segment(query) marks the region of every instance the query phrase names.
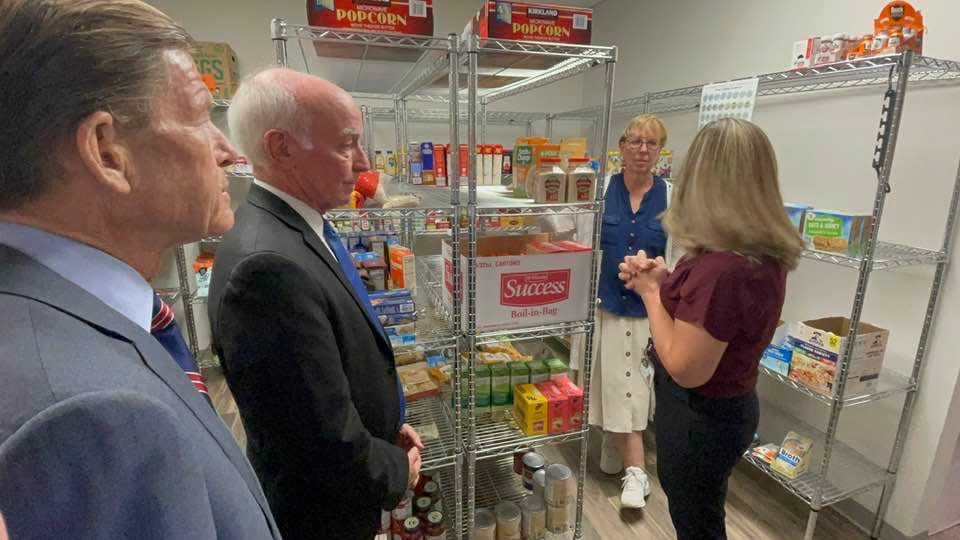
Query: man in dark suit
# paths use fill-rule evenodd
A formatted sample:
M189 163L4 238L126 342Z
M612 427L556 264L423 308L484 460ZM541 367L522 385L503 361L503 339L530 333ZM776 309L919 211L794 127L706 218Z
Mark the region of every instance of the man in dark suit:
M234 137L254 167L256 180L245 203L238 209L235 228L224 236L214 265L209 298L211 328L228 384L235 398L248 435L248 454L262 482L284 538L297 540L310 538L369 539L375 535L382 510L392 510L417 479L420 465L420 437L403 421L402 400L391 346L375 316L352 259L322 213L347 203L358 175L370 167L360 143L362 124L359 111L349 94L329 82L290 70L274 69L260 73L242 84L230 107L229 120Z
M280 537L252 467L206 398L198 392L174 357L152 334L156 298L148 282L160 269L164 252L180 243L227 230L234 222L222 167L236 159L236 152L209 118L211 98L193 63L191 37L164 14L137 0L4 0L0 5L0 207L0 510L13 539L266 539Z

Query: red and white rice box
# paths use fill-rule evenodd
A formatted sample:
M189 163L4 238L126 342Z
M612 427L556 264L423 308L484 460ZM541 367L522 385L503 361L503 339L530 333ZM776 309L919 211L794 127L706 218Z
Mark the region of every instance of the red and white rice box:
M478 257L476 273L476 298L483 300L477 303L476 324L479 331L503 330L579 321L587 318L588 304L588 288L584 284L589 283L592 252L566 253L553 254L489 256ZM449 308L453 306L453 284L451 248L447 242L443 244L444 272L444 298ZM467 257L461 257L461 284L468 262Z
M551 382L561 391L567 395L570 403L570 429L581 429L583 425L583 390L574 384L567 375L563 375Z
M533 242L528 244L526 252L529 255L542 254L565 253L564 249L550 242Z
M499 0L487 0L479 15L477 32L481 38L520 40L581 45L589 45L591 41L592 19L592 10L588 9L529 2L515 2Z

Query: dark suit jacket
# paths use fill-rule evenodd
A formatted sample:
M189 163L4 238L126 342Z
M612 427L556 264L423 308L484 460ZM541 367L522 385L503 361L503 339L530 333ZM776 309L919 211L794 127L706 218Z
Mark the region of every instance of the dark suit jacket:
M400 424L396 372L392 350L367 313L335 259L303 218L279 198L254 184L246 201L236 212L236 224L218 248L210 287L209 310L214 343L248 434L248 454L260 478L281 531L288 540L313 538L370 539L376 534L381 510L394 508L406 490L408 471L406 452L394 445Z
M0 507L13 539L257 539L280 538L257 478L226 426L172 358L153 336L90 294L19 251L0 245Z

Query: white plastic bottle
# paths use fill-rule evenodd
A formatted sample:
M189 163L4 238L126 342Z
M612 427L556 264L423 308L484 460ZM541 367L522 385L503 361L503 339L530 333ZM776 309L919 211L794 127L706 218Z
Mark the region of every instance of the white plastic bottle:
M566 188L567 176L565 172L561 167L561 160L558 156L557 158L542 158L540 167L537 171L533 193L535 202L542 204L563 204L566 200Z
M596 189L596 173L590 164L590 158L569 158L569 171L567 175L566 186L566 201L573 203L586 203L595 201Z

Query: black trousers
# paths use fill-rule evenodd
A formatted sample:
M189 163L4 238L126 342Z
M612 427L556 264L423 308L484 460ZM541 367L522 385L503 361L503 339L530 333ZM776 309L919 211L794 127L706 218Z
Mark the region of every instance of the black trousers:
M678 386L656 361L655 390L656 394L655 427L658 475L668 499L670 514L679 540L703 540L726 539L725 518L725 502L728 480L733 468L752 442L759 421L759 407L756 393L729 399L709 398Z

